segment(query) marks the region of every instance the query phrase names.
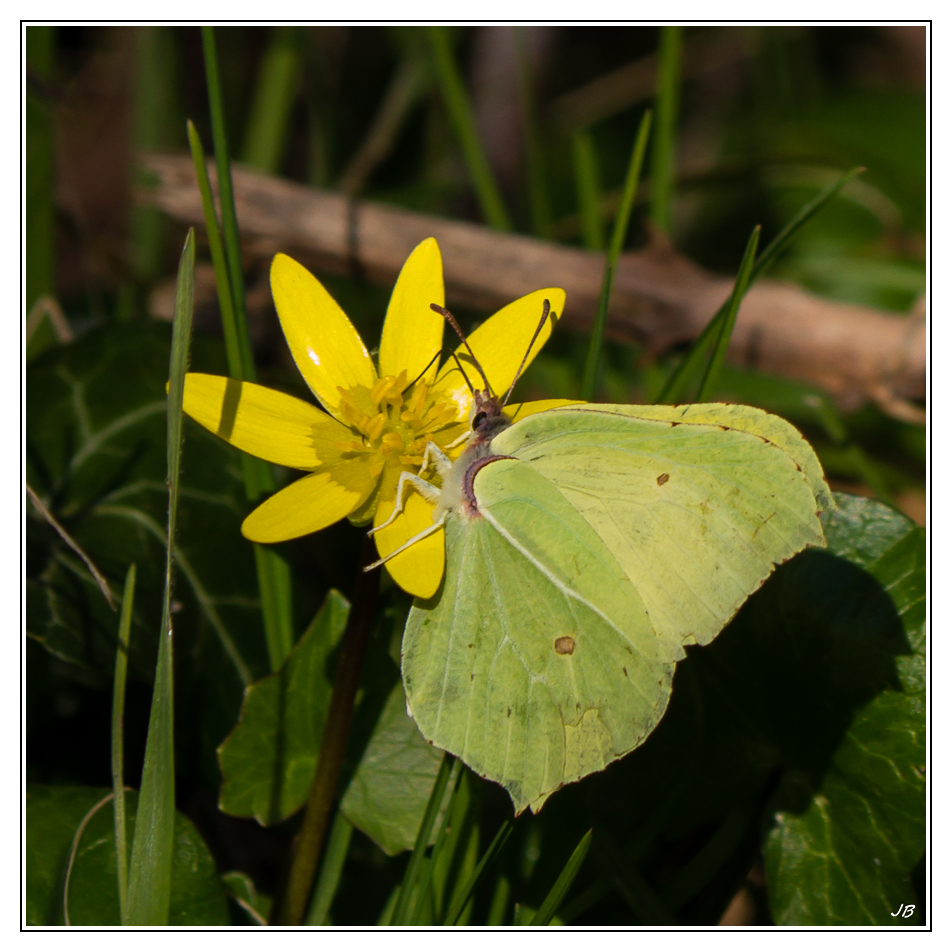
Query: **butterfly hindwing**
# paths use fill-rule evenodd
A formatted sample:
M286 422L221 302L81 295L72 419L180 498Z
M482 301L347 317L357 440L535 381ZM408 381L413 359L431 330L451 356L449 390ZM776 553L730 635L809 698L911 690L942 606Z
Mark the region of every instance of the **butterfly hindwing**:
M667 704L674 664L683 653L676 642L655 637L642 601L601 539L549 480L519 460L498 460L481 468L473 486L481 516L452 513L446 522L447 564L442 590L429 601L417 601L408 620L403 643L403 673L409 708L427 740L461 757L473 770L507 787L518 813L528 805L537 810L557 787L598 770L637 746L657 724Z
M778 564L810 545L825 546L817 512L831 498L814 453L794 428L779 418L749 407L714 405L673 407L598 406L592 405L550 410L525 419L501 433L493 442L493 452L519 457L554 484L609 548L639 593L658 637L683 643L709 643Z

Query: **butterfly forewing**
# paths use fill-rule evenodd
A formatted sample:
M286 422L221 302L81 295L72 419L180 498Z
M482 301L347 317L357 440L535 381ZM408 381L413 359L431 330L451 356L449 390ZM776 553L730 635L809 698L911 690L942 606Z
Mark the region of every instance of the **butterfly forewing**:
M710 642L777 565L809 545L824 545L810 471L815 456L793 427L778 418L750 408L704 405L683 408L594 406L559 409L532 416L502 433L493 443L493 451L522 458L554 485L614 554L646 606L654 631L661 640L673 639L682 644Z

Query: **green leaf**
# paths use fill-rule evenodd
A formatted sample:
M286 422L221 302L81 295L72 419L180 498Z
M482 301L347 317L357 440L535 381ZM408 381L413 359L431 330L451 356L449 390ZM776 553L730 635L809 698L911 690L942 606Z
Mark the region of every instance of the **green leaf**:
M591 844L592 830L589 830L583 837L562 870L559 876L547 895L542 905L532 919L530 924L534 926L546 926L551 923L566 894L577 876L586 857Z
M219 804L223 811L239 816L253 816L265 826L291 816L306 801L329 705L333 678L330 659L343 634L350 606L343 596L332 590L318 613L279 671L250 686L246 692L239 722L220 748L219 758L223 779Z
M123 925L163 926L168 924L174 830L175 798L173 638L171 605L182 447L182 410L185 376L188 364L191 333L195 252L194 229L189 229L179 267L169 373L170 377L167 412L167 462L168 512L164 591L158 654L140 790L140 814L129 863L128 891L123 902Z
M925 532L885 506L866 500L854 499L844 503L832 541L852 563L863 566L880 585L881 598L889 597L909 645L906 653L897 656L894 682L858 709L831 757L820 787L804 789L802 776L791 775L781 790L766 848L766 862L772 914L782 925L914 925L920 922L918 913L908 918L891 915L902 905L917 903L908 876L925 847Z
M406 700L402 684L398 683L391 692L355 773L342 800L341 809L351 822L377 843L387 854L393 855L413 847L443 755L442 751L427 743L413 720L406 712Z
M265 895L259 894L251 877L240 871L234 870L222 874L221 881L229 897L242 908L248 917L251 925L262 926L267 925L272 902L271 898Z
M119 593L129 563L136 562L138 572L129 661L129 678L151 681L157 649L157 620L161 617L164 582L167 499L164 410L170 348L169 326L151 321L94 330L70 344L53 348L31 364L27 376L27 468L30 484ZM200 744L208 773L216 775L214 750L236 720L243 684L268 671L251 548L240 535L241 520L248 511L237 452L189 420L186 424L188 447L180 488L175 621L182 649L182 715L199 729L191 736ZM114 665L117 622L84 565L41 519L30 517L27 523L27 632L58 657L111 676ZM221 369L221 342L195 338L192 360L204 369Z
M111 793L107 788L66 787L28 785L26 803L26 925L62 925L65 872L77 827L93 806ZM69 884L69 913L71 925L120 925L112 805L110 800L90 818L77 846ZM191 821L177 812L175 822L169 926L229 925L227 909L213 858ZM137 793L126 792L126 811L130 830L134 827Z

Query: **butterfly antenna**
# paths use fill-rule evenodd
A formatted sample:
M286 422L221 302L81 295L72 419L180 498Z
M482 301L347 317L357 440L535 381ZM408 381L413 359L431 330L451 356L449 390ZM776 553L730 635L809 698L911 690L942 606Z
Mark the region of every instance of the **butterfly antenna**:
M401 395L414 386L427 372L440 356L443 350L438 350L433 356L421 373L401 391Z
M456 363L458 368L463 376L468 388L473 395L474 389L463 367L463 366L455 352L451 355Z
M546 298L543 303L543 308L542 315L521 363L502 402L502 406L506 405L521 374L524 369L536 341L549 316L550 308L550 302Z
M485 384L486 391L491 393L492 389L483 369L472 350L466 338L458 324L455 318L450 311L434 303L430 303L430 308L443 316L457 334L468 352L476 368L479 372Z

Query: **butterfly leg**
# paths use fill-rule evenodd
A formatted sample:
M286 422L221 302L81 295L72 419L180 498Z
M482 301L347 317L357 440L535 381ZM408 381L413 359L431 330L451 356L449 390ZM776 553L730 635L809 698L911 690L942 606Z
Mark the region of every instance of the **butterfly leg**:
M363 571L367 572L382 565L397 555L404 551L442 527L448 513L444 512L438 520L404 543L382 558L371 564L364 567Z
M387 520L368 531L368 537L392 524L403 511L406 495L405 491L409 483L414 488L426 499L435 504L441 495L439 489L415 474L404 471L400 475L397 484L394 509Z
M432 465L441 478L446 476L452 466L452 462L437 445L431 442L427 442L419 472L420 476Z
M447 451L453 449L459 445L470 439L473 435L472 429L469 429L446 446Z

